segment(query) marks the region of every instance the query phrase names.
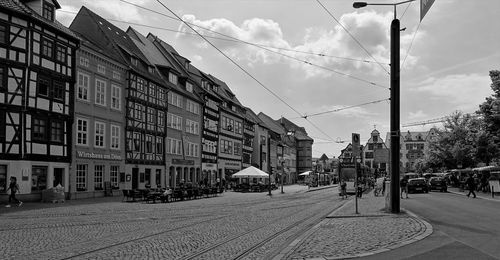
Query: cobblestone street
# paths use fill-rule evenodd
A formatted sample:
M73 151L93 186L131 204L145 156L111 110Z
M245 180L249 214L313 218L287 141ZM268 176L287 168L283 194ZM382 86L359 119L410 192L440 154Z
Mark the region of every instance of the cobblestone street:
M8 213L1 214L0 241L0 254L7 259L192 259L270 259L274 257L292 259L318 257L318 250L325 251L330 256L346 256L396 243L422 231L422 227L417 223L404 217L390 217L389 224L393 225L388 234L378 233L373 237L364 235L387 222L387 216L363 218L362 223L367 224L360 227L359 222L362 218L324 218L349 201L339 199L336 187L308 193L306 187L297 185L285 187L285 195L275 190L271 199L264 193L242 193L228 192L218 197L170 203L147 204L142 202L128 203L117 200L92 203L74 204L69 203L62 206L23 210L9 209ZM279 254L305 234L310 237L287 255ZM394 240L387 240L385 235L390 235ZM343 236L343 234L362 234L353 236ZM328 239L333 237L342 239L333 241ZM322 225L320 229L314 228L318 223ZM377 238L377 242L365 240ZM365 242L371 245L368 249Z

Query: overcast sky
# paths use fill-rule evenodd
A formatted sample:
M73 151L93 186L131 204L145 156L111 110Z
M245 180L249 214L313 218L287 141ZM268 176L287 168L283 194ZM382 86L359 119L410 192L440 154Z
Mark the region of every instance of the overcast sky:
M389 6L368 6L362 9L354 9L350 0L160 0L164 5L188 22L254 44L266 47L262 48L232 40L219 40L224 36L197 28L203 35L265 86L284 100L288 106L246 74L199 36L193 35L191 29L179 22L150 10L173 16L169 11L155 0L105 0L58 0L62 7L57 14L57 19L68 27L82 4L106 19L122 20L113 23L124 30L129 26L146 35L150 32L162 38L200 69L226 82L243 104L258 113L263 112L276 119L283 116L306 128L309 135L314 138L313 157L320 157L324 152L329 158L339 156L340 152L349 142L353 132L360 133L362 145L367 141L375 126L384 140L390 126L389 101L381 101L389 98L390 23L393 18L393 8ZM500 69L500 0L467 1L459 0L436 0L424 19L420 24L420 1L398 6L397 13L405 30L401 32L401 124L424 121L449 115L458 110L468 113L476 111L485 98L492 94L488 72L493 69ZM426 131L433 125L401 128L402 131ZM370 104L315 116L313 114L371 102ZM377 0L373 3L392 3L393 1ZM346 143L336 143L331 140L346 140ZM156 27L148 28L138 24ZM304 120L303 115L311 115Z

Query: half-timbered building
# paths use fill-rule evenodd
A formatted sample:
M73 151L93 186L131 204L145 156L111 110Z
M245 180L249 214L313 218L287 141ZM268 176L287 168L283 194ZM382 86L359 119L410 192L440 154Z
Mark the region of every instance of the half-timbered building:
M149 187L164 186L165 180L165 151L167 100L167 88L163 85L163 81L155 68L141 52L125 32L91 11L85 7L82 7L70 26L70 29L80 34L107 53L117 58L128 67L126 79L125 126L125 169L120 176L120 183L124 188L135 189Z
M73 96L75 77L75 55L79 39L69 30L55 20L55 10L61 7L56 0L0 0L0 193L5 192L8 179L12 176L17 178L21 196L39 199L43 190L59 185L63 186L67 193L69 189L69 171L71 158L73 110Z

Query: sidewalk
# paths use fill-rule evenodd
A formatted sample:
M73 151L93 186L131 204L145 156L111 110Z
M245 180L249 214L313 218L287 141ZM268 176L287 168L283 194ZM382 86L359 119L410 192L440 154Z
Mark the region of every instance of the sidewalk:
M491 193L485 193L481 191L475 191L475 193L477 197L478 198L487 200L500 202L500 193L496 192L494 195L494 197L492 197ZM450 193L466 196L469 192L470 191L466 189L462 191L461 192L459 188L449 187L448 186L447 191Z
M358 200L358 214L355 213L355 196L350 196L340 208L330 214L327 218L291 243L289 247L282 251L276 259L342 259L366 256L383 252L403 246L420 240L431 234L433 230L431 225L409 212L398 214L391 214L384 212L385 202L385 197L374 197L372 190Z

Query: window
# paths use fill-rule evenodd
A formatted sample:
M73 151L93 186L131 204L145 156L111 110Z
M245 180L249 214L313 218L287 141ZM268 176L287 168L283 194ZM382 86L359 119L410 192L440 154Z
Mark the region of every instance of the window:
M88 120L78 118L77 121L77 145L87 145L88 131Z
M186 83L186 89L187 91L192 93L193 91L193 85L191 83L187 82Z
M101 74L105 74L106 73L106 69L104 65L98 64L97 67L97 72Z
M105 146L105 123L101 122L95 122L95 141L94 143L95 147L104 148Z
M182 130L182 117L169 113L167 113L167 127L173 128L178 130Z
M148 115L147 122L150 124L154 124L155 122L156 117L155 113L155 109L153 108L148 107L147 110Z
M106 94L106 82L102 81L103 80L96 79L95 92L95 103L101 105L105 106L106 104L105 98Z
M64 101L66 91L65 90L65 86L64 82L54 81L53 83L52 92L52 96L55 100L56 99Z
M160 187L161 185L161 169L156 169L155 179L157 187Z
M103 181L104 169L104 165L95 165L94 168L94 186L95 190L103 190Z
M169 74L169 82L175 85L177 85L178 81L178 76L175 74L171 72Z
M110 148L113 149L120 149L120 126L116 125L111 125L111 139Z
M146 135L146 153L153 153L153 136L149 135Z
M2 23L0 23L0 44L7 44L8 42L8 37L9 29L7 25Z
M5 193L7 190L8 185L7 178L7 165L0 165L0 193Z
M162 102L164 102L165 98L165 89L164 89L160 87L158 90L158 99Z
M179 140L171 138L167 138L166 152L170 154L174 154L181 155L182 153L182 144L181 140Z
M47 119L33 118L32 125L32 137L33 141L46 141L47 139Z
M62 121L58 121L55 120L51 121L51 136L50 140L53 142L62 143L64 140L64 129L63 127L64 125Z
M0 92L3 89L7 89L6 79L7 79L6 75L7 69L4 67L0 66Z
M87 190L87 179L88 165L86 164L77 164L76 167L76 190L79 191L83 191Z
M234 145L234 155L241 155L242 153L242 144L240 143L235 142Z
M156 137L156 154L163 154L163 149L164 151L163 144L163 139L160 137Z
M51 21L54 21L54 6L50 4L47 1L43 1L43 9L42 16L47 19Z
M134 138L133 143L134 141L134 151L139 152L141 152L142 148L141 150L141 137L140 133L133 133Z
M234 153L233 152L232 147L232 141L225 140L221 140L220 143L220 149L221 153L230 154Z
M154 74L155 69L154 68L153 66L148 66L148 72L152 74Z
M235 122L235 133L240 134L242 134L242 123L240 122Z
M186 105L186 110L190 112L198 115L199 113L200 115L200 105L197 103L190 100L187 100Z
M137 90L140 92L144 93L144 80L140 78L138 78L137 81Z
M135 111L134 113L135 119L140 120L142 120L142 116L143 106L141 104L135 103Z
M89 67L89 59L88 59L84 57L80 57L80 65L85 67Z
M120 167L118 166L110 166L110 182L112 187L114 188L118 188L118 176Z
M121 78L121 74L119 72L115 71L113 71L112 75L113 79L120 80Z
M199 123L188 119L186 121L186 132L193 134L199 134Z
M65 46L61 45L57 45L56 48L56 61L63 63L66 63L67 61L67 48Z
M158 111L157 124L160 127L164 127L165 123L165 116L164 112L160 111Z
M47 177L48 167L44 166L33 166L32 169L31 191L41 191L46 189L47 187Z
M137 66L138 66L138 59L134 57L131 57L131 61L132 65Z
M113 109L120 110L121 108L121 87L113 84L111 86L111 108Z
M54 44L52 41L45 38L42 38L42 51L41 53L44 57L52 59L53 57L53 52Z
M172 92L168 92L168 103L178 107L182 107L182 101L181 96Z
M156 86L154 84L150 84L149 89L149 96L152 97L156 97Z
M50 80L49 79L42 76L39 76L38 80L38 84L37 89L38 95L48 97L49 95L50 84Z
M199 151L199 145L195 143L189 143L188 141L186 156L194 157L198 157Z

